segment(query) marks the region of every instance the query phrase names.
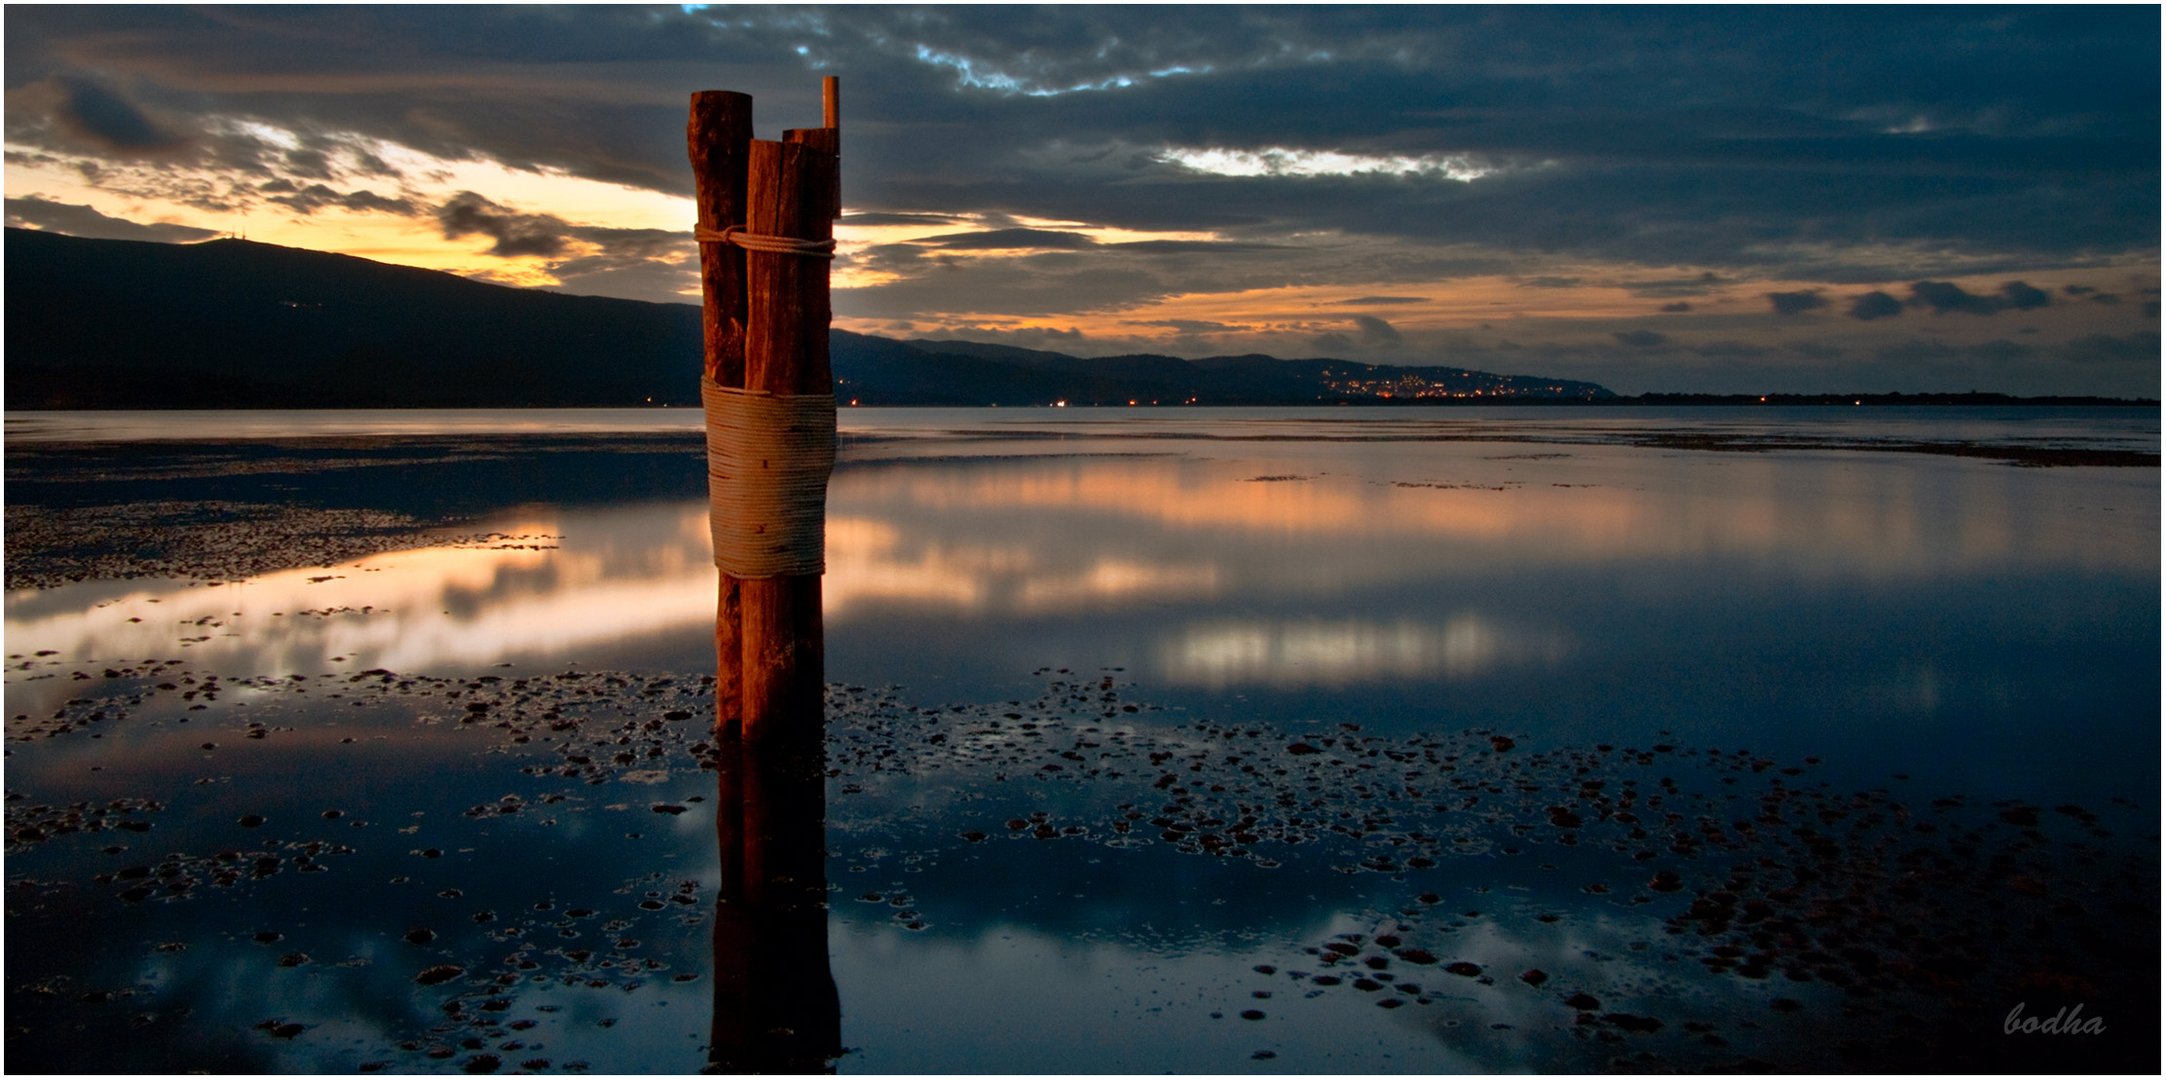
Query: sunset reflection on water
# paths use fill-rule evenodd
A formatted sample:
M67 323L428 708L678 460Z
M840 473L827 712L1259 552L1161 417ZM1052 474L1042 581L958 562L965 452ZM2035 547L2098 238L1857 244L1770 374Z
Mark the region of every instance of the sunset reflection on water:
M2015 575L2156 575L2156 517L2143 529L2144 491L2115 474L2040 474L1967 462L1657 454L1619 449L1529 456L1469 445L1302 446L1297 457L1245 446L1240 453L1078 456L846 463L831 486L825 606L831 634L876 639L906 667L912 642L888 626L937 617L953 635L1003 637L1013 625L1149 614L1151 640L1113 653L1149 657L1171 683L1212 686L1458 678L1513 658L1555 661L1577 636L1542 584L1595 574L1616 584L1679 588L1664 604L1685 603L1700 574L1750 575L1813 591ZM339 662L404 671L463 670L485 663L597 661L638 646L696 655L713 613L704 505L688 501L594 507L531 507L479 526L512 539L425 547L210 586L166 582L104 583L9 595L8 635L85 660L160 656L182 647L197 661L274 675ZM1413 601L1420 614L1380 619L1362 601L1376 589ZM1513 581L1513 603L1483 609L1484 582ZM1260 620L1238 612L1290 603L1300 609Z

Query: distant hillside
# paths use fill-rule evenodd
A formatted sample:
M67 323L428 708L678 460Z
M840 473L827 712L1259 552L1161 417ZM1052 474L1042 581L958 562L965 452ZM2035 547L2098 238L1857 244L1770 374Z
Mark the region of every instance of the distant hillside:
M568 295L499 286L346 256L233 240L187 245L84 239L10 228L6 232L6 409L134 408L607 406L697 403L700 338L698 307ZM866 405L1125 404L1131 400L1225 405L1397 401L1468 395L1473 400L1606 400L1615 396L1596 384L1429 367L1385 367L1328 359L1282 361L1263 355L1186 360L1157 354L1094 358L960 341L901 341L834 331L830 341L839 397Z

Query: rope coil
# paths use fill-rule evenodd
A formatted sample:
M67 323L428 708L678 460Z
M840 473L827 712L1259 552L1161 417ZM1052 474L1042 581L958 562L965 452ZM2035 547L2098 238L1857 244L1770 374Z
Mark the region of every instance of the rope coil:
M730 243L750 251L833 259L836 245L834 239L816 240L768 235L749 232L743 226L732 224L718 231L705 224L696 224L693 234L695 241L701 243Z
M825 489L835 461L836 406L833 395L776 395L723 387L703 377L701 390L706 422L711 531L715 564L722 572L743 580L824 573Z

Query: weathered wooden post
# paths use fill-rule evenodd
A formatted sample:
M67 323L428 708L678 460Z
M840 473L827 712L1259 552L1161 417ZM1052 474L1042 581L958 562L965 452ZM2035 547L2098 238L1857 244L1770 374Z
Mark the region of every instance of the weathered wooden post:
M750 98L716 90L693 95L688 133L700 218L706 411L712 527L719 578L716 630L718 738L761 744L777 721L817 725L824 684L820 581L824 552L824 491L834 452L834 402L827 348L832 221L839 208L838 85L831 77L824 84L826 127L789 131L782 142L752 139Z
M712 532L719 578L717 617L717 827L721 872L715 923L715 990L710 1065L725 1072L818 1072L840 1052L839 1003L828 971L824 831L824 666L820 576L824 563L824 496L835 453L835 413L828 353L829 281L833 219L839 212L837 85L825 81L825 127L786 132L782 142L752 139L751 98L717 90L693 95L687 136L696 180L703 291L704 378Z

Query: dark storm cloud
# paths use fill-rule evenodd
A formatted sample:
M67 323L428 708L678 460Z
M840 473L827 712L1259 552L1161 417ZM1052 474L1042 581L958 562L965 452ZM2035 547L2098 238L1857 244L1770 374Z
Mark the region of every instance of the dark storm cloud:
M518 213L471 192L461 192L437 209L436 216L446 239L454 239L471 235L486 235L496 240L490 253L502 256L556 256L564 251L571 226L553 215Z
M2155 242L2158 111L2155 13L2140 9L1784 8L713 8L542 8L124 9L12 7L7 16L10 79L114 73L142 107L255 117L294 130L351 130L453 158L471 155L681 193L689 185L680 134L686 89L720 81L755 94L763 131L812 122L817 71L845 74L846 203L878 214L961 209L1146 228L1326 229L1584 253L1664 265L1770 266L1794 260L1784 243L1914 242L1936 250L2074 250ZM1167 147L1262 149L1276 146L1384 155L1463 154L1508 167L1470 184L1441 179L1197 176L1154 157ZM129 110L115 110L102 127L129 136Z
M165 153L181 145L183 140L154 121L136 104L93 80L72 75L55 76L50 82L59 95L52 114L75 134L85 137L123 156L151 156Z
M1691 303L1684 301L1677 301L1662 305L1657 310L1664 313L1684 313L1692 310Z
M1404 296L1376 295L1358 297L1336 302L1346 306L1366 306L1419 304L1429 302L1430 298L1417 296Z
M11 227L31 227L91 238L183 243L209 239L217 235L215 231L168 223L139 223L109 216L87 206L62 203L31 196L5 199L7 225Z
M1901 315L1904 309L1902 301L1883 291L1876 290L1853 297L1848 314L1853 318L1864 321Z
M1794 315L1827 307L1829 302L1815 289L1789 292L1770 292L1765 294L1774 312L1779 315Z
M1653 348L1670 342L1668 336L1658 332L1648 330L1615 331L1611 336L1621 344L1636 349Z
M1910 305L1927 308L1937 314L1959 312L1983 316L1996 314L2005 310L2026 310L2047 306L2050 302L2050 295L2021 281L2005 282L1998 294L1973 294L1953 282L1937 281L1919 281L1911 285Z

